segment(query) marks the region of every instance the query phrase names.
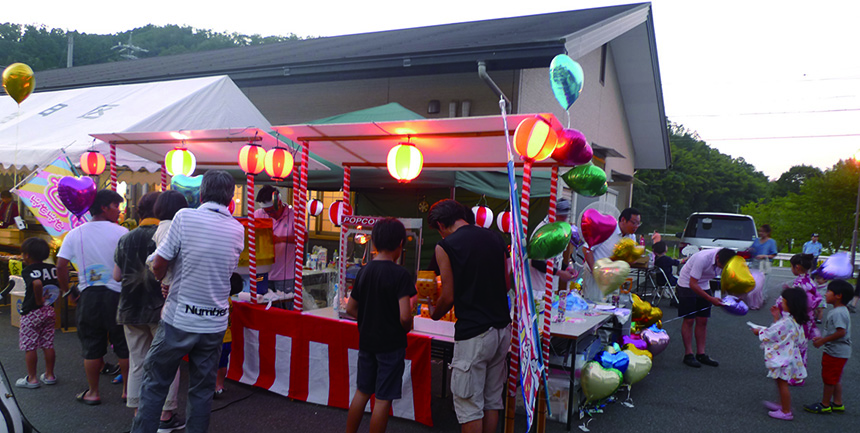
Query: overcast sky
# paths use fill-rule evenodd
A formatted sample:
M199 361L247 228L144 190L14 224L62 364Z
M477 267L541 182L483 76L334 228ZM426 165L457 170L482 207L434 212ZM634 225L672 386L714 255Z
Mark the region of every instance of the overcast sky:
M670 119L698 132L708 144L733 157L741 157L773 179L794 165L805 164L827 169L841 159L851 158L860 148L860 25L860 3L846 0L810 2L761 0L654 0L653 9L666 112ZM511 1L437 0L430 2L383 0L306 2L253 0L222 2L191 0L152 0L139 3L136 10L124 2L93 0L83 3L64 0L48 0L37 3L15 3L3 9L2 22L33 24L97 34L117 33L150 24L176 24L224 32L269 35L329 36L580 9L628 3L624 1L576 0Z

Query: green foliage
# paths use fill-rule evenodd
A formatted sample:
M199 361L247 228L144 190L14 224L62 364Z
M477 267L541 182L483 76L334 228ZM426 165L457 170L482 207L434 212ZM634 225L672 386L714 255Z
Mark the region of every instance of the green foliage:
M771 186L770 197L784 197L791 193L797 194L804 183L810 179L822 176L823 172L816 167L804 165L798 165L792 167L786 172L781 175L775 182L771 182Z
M633 192L633 205L643 214L643 226L638 232L663 231L664 211L667 219L667 232L676 232L681 230L686 219L692 212L723 212L734 213L738 206L765 197L768 185L767 177L742 158L733 158L709 147L695 132L685 129L682 125L669 124L672 165L668 170L642 170L637 172ZM669 205L668 212L663 208L664 203Z
M162 27L150 25L117 34L103 35L69 32L59 29L49 29L44 26L23 25L10 23L0 23L0 65L7 65L16 62L21 62L27 64L36 71L66 67L68 36L74 36L74 65L79 66L124 60L121 50L114 49L119 44L127 44L136 46L148 51L138 51L135 56L143 58L212 50L242 46L259 45L301 39L293 33L286 37L278 36L244 35L236 33L220 33L209 30L195 29L187 26L167 25Z
M742 208L742 212L752 215L758 224L769 223L773 230L772 237L776 240L781 252L788 252L791 238L795 240L794 247L790 252L799 252L803 243L810 239L812 233L819 233L819 240L831 253L841 249L844 250L850 247L854 225L854 214L860 177L860 167L852 161L841 161L820 175L807 178L798 188L798 193L789 193L783 197L777 197L768 202L750 203Z

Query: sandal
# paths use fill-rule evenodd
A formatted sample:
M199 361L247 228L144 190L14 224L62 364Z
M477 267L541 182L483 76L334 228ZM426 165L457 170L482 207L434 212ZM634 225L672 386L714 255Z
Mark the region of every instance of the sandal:
M100 399L98 400L89 400L85 399L86 394L91 390L88 389L76 395L76 400L84 404L93 406L98 405L102 404L101 403Z
M111 383L114 384L122 384L123 382L123 378L122 374L120 374L118 375L112 379Z

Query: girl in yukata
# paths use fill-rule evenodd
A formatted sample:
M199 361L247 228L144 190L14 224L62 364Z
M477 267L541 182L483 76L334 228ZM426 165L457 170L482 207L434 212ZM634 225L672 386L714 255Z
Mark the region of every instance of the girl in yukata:
M808 342L821 335L815 324L816 315L816 311L820 306L822 298L818 291L817 285L810 275L809 272L814 263L814 257L810 254L796 254L790 258L791 270L796 277L792 284L786 287L798 287L804 290L807 297L807 320L803 325L804 335L807 339L800 345L800 350L804 366L807 367L807 354ZM795 386L803 385L804 380L790 380L788 385Z
M764 350L765 364L769 371L767 377L775 379L780 397L779 403L768 401L763 402L770 417L782 420L793 420L793 415L791 409L791 398L788 381L792 379L799 380L806 379L807 373L800 352L800 346L807 344L802 325L808 321L807 298L804 289L793 287L784 290L779 301L770 309L774 319L774 323L768 327L754 327L752 331L758 336L761 342L761 346Z

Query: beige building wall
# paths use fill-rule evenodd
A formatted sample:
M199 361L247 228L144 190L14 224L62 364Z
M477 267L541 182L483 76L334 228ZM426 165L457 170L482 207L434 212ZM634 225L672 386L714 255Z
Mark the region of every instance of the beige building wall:
M273 125L286 125L304 122L396 102L408 109L428 118L450 117L450 103L454 103L456 117L463 116L464 100L468 104L470 116L500 115L497 98L487 85L477 76L477 65L474 73L465 73L370 79L241 88L246 95ZM491 77L508 96L512 98L516 87L515 71L490 72ZM438 100L440 107L439 113L428 113L428 106L431 100Z

